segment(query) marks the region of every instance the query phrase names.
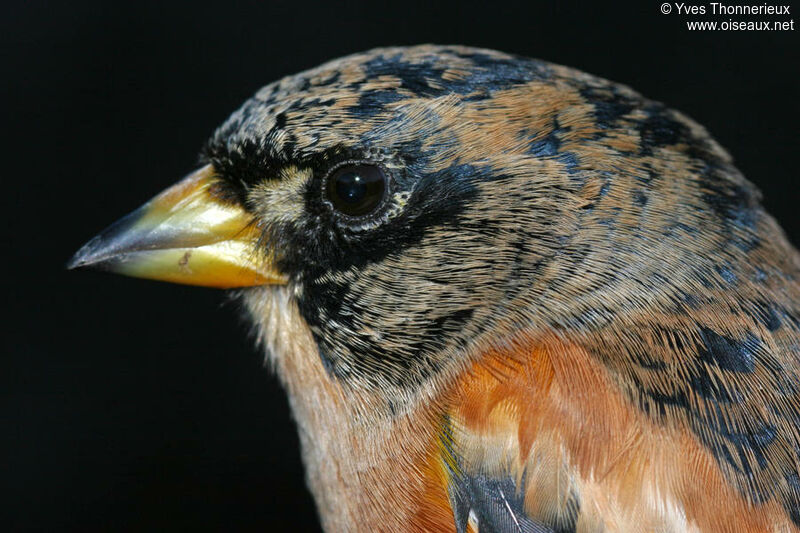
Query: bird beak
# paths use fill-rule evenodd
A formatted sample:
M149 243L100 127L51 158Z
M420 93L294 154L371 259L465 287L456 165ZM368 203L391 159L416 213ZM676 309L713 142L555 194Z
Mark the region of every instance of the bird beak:
M68 263L67 268L91 266L125 275L177 283L219 288L229 288L286 283L286 277L273 269L273 259L264 253L258 253L257 244L261 234L252 217L242 207L216 197L213 192L214 176L212 167L208 164L158 195L141 207L115 223L85 244Z

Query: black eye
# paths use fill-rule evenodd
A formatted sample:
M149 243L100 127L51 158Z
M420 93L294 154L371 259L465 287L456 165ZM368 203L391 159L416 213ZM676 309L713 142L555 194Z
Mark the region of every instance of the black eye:
M383 201L387 188L387 177L381 168L375 165L367 164L347 164L334 171L328 178L326 194L335 209L349 216L360 216L368 214L377 208Z

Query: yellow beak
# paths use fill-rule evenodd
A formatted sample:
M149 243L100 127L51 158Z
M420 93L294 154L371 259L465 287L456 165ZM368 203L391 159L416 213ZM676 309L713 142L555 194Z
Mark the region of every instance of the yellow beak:
M214 196L210 189L214 181L213 170L210 165L198 170L106 229L83 246L68 263L68 268L91 266L130 276L186 284L220 288L227 288L286 283L286 277L274 270L271 254L259 252L257 244L261 234L253 218L240 206L225 202Z

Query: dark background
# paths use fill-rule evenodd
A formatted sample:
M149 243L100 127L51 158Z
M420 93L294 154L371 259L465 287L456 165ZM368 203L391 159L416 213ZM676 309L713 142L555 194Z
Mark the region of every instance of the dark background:
M3 529L60 531L121 530L316 530L314 503L304 486L297 439L283 393L254 348L236 308L218 291L168 285L90 272L66 272L62 265L87 238L194 168L199 147L217 124L263 84L338 56L382 45L428 42L479 45L567 64L627 84L694 117L734 154L740 169L765 192L765 203L796 243L799 237L795 160L798 146L798 32L688 32L683 15L661 15L658 2L527 2L523 4L411 3L378 7L378 2L254 2L120 3L103 1L5 3L0 23L2 112L3 256L5 294L0 425L0 486Z

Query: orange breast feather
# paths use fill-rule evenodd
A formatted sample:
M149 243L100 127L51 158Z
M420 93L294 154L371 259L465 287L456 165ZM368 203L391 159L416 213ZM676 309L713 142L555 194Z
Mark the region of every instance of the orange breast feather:
M773 502L753 507L726 480L712 455L687 428L657 426L630 402L606 368L583 349L554 338L517 341L506 349L487 352L458 380L449 394L449 439L451 450L451 495L466 478L512 479L517 493L503 496L520 499L525 518L554 528L581 531L679 531L734 532L794 530L781 507Z

